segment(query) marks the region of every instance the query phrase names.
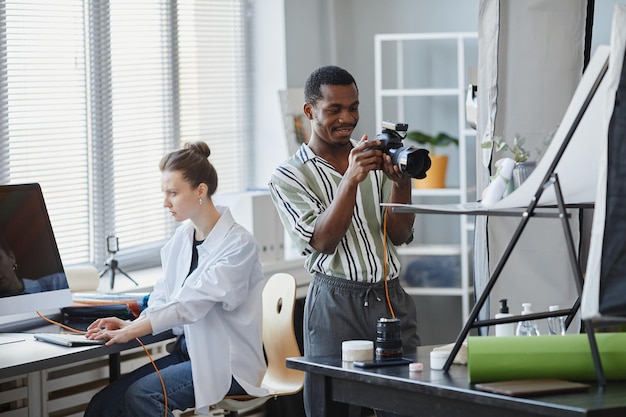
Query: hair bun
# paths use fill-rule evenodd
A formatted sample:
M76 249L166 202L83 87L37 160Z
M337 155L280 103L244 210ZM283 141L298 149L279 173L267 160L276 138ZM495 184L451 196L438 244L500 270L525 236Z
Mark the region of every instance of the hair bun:
M192 142L185 144L185 148L201 154L203 157L207 158L210 156L211 152L209 146L203 141L194 141L196 142Z

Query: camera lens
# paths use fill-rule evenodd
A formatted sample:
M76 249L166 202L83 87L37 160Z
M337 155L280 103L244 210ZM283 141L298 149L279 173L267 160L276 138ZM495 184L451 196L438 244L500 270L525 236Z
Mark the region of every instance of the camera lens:
M428 150L414 147L402 147L394 150L390 150L390 154L392 158L392 162L399 167L402 173L407 176L418 179L422 179L426 177L426 173L431 166L431 161Z
M426 173L431 166L431 161L428 150L409 146L408 147L402 146L402 141L405 136L409 125L401 123L384 122L382 132L377 135L375 139L381 142L379 149L390 156L394 165L398 167L404 176L420 179L426 178ZM400 135L399 131L403 132Z
M376 359L379 360L394 359L402 357L402 344L400 322L398 318L379 318L377 324L376 350L375 351Z

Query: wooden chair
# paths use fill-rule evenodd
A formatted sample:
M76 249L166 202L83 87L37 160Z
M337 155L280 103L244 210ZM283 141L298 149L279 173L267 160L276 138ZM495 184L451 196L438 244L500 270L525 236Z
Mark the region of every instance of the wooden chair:
M236 416L238 411L256 408L262 405L271 398L295 394L302 390L304 381L304 372L286 368L286 358L291 357L299 357L301 353L295 336L294 325L294 311L296 296L296 282L293 276L285 273L277 273L269 278L262 292L263 318L262 325L262 335L264 348L268 366L261 385L270 394L263 397L255 397L247 395L228 396L214 406L225 411L231 416Z

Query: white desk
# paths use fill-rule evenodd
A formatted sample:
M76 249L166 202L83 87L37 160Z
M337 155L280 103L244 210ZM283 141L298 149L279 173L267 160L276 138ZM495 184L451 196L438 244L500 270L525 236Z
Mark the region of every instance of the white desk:
M94 394L111 380L149 362L148 357L136 341L110 346L65 347L35 340L32 333L37 332L55 332L57 328L51 325L42 327L30 327L23 333L2 333L3 336L14 336L24 339L23 341L0 345L0 416L23 416L36 417L59 414L69 417L82 417L86 405ZM165 346L173 337L170 332L154 336L140 338L154 359L166 355Z
M36 340L31 333L3 333L9 336L18 336L26 340L13 343L0 344L0 379L8 378L19 375L45 370L55 367L109 355L110 373L111 378L115 379L120 374L119 363L119 353L140 346L136 340L123 344L117 344L109 346L66 347ZM173 335L169 332L154 336L147 336L140 339L146 345L171 339ZM53 331L44 329L41 331Z

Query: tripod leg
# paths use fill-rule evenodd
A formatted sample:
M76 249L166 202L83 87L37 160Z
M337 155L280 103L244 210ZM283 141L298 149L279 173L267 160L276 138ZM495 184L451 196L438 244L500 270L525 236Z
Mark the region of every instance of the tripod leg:
M115 268L111 268L110 271L110 289L112 290L114 288L115 274Z
M99 276L100 278L104 277L105 274L109 273L111 282L111 289L113 289L114 274L114 270L113 269L109 263L105 263L105 267L99 272Z
M136 285L138 286L139 284L132 278L120 268L118 266L117 270L125 276L132 282Z

